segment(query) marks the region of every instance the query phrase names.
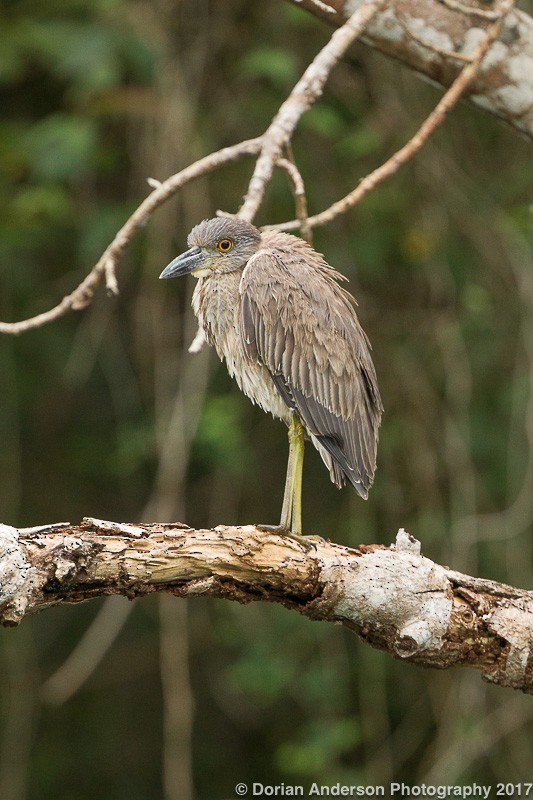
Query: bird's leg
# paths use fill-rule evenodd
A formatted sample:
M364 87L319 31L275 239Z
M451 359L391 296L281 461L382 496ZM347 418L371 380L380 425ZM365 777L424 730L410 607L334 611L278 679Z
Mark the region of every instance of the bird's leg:
M262 529L282 534L297 542L307 550L317 546L301 534L302 524L302 478L304 451L304 430L297 413L292 413L288 432L289 444L289 454L285 487L281 518L279 526L268 526L264 525L258 526Z
M257 525L259 529L282 534L302 545L307 551L316 546L315 538L323 544L324 540L320 537L304 537L301 532L302 528L302 478L304 454L304 429L297 413L292 413L288 432L289 444L289 453L287 471L280 525Z
M290 508L290 519L284 527L284 521L283 510L280 528L286 527L288 536L303 545L307 549L317 546L317 542L325 545L325 540L320 536L312 536L306 537L302 535L302 480L305 445L305 438L304 429L299 416L293 413L289 430L289 462L285 494L290 496L286 503ZM291 486L288 493L287 485ZM284 496L284 510L286 500Z
M296 416L292 414L288 432L289 446L289 452L285 485L281 517L279 528L280 530L288 532L292 530L293 505L294 485L294 481L295 473L294 469L295 457L293 426Z
M290 507L290 526L287 525L292 534L301 535L302 529L302 480L304 453L305 444L304 439L304 430L299 417L294 413L291 418L291 424L289 430L289 455L288 476L289 478L289 469L292 473L291 480Z

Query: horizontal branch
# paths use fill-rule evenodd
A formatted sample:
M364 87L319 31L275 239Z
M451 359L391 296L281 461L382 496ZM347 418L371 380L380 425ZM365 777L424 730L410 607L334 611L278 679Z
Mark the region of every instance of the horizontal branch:
M366 30L362 41L389 56L396 58L423 76L445 87L449 87L457 76L463 57L468 57L482 37L487 27L499 14L498 6L478 4L473 0L461 3L450 0L390 0L385 9L376 15ZM514 9L506 17L499 40L494 43L465 98L504 120L529 138L533 138L533 18L522 10ZM336 13L326 12L312 0L291 0L313 14L336 26L341 26L360 4L361 0L327 0Z
M307 552L295 541L250 526L238 527L220 526L211 530L195 530L181 524L126 525L85 518L80 525L61 523L24 530L0 524L0 620L3 625L16 625L28 614L62 602L74 603L105 595L122 594L131 599L161 590L180 597L213 596L245 603L255 600L277 602L312 619L342 623L369 644L397 657L426 667L441 668L463 665L477 668L491 682L533 694L533 593L487 580L467 576L438 565L420 554L420 544L401 528L393 546L368 545L353 549L330 543L318 544Z

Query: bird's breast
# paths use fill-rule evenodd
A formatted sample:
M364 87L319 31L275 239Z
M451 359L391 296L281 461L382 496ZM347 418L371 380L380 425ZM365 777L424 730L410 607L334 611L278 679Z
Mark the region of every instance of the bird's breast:
M276 417L288 422L290 417L289 410L279 394L268 371L262 364L250 359L246 352L241 335L241 299L239 291L241 272L234 272L221 275L214 275L200 278L194 290L192 304L194 312L203 328L208 342L214 347L221 360L225 360L230 376L235 378L239 387L251 400Z

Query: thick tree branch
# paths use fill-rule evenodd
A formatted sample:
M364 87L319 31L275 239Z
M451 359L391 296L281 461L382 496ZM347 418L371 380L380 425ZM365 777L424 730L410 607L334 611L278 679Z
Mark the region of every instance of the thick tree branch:
M250 526L195 530L181 524L126 525L87 518L78 526L67 524L20 530L0 524L0 621L5 625L17 625L25 615L62 602L79 602L103 595L120 594L133 598L160 590L179 596L210 595L245 603L255 600L278 602L313 619L342 623L366 642L394 656L426 667L443 668L459 665L475 667L491 682L533 693L533 594L495 582L466 576L439 565L420 555L420 544L400 528L395 544L388 548L376 544L352 549L333 544L319 544L307 553L295 542Z
M422 75L446 87L450 86L457 76L461 63L453 53L468 57L499 10L477 5L475 1L460 3L449 0L391 0L385 9L375 16L364 33L362 41L380 51L401 61ZM523 11L514 8L505 20L501 36L493 45L465 97L510 124L529 138L533 138L533 19ZM360 4L361 0L327 0L336 13L326 12L312 0L291 0L332 25L342 25Z

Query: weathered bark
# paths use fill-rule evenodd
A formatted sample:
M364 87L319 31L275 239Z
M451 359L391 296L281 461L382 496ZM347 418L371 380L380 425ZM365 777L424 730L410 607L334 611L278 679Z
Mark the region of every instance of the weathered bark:
M533 593L490 581L466 576L439 565L420 555L420 544L401 528L394 546L369 545L353 549L321 542L307 552L295 542L250 526L195 530L181 524L127 525L86 519L78 526L67 524L20 530L0 524L0 621L5 625L17 625L25 615L62 602L76 603L101 595L122 594L132 599L159 590L183 597L207 595L245 602L256 600L278 602L311 618L344 624L366 642L396 657L427 667L446 668L460 664L480 669L486 680L533 694Z
M444 3L437 0L391 0L385 9L374 17L361 39L365 43L401 61L417 72L445 87L450 86L465 62L437 50L454 51L467 56L483 36L485 28L492 23L487 15L498 9L498 4L482 3L476 4L475 0L466 0L462 5L479 10L479 16L474 13L467 14ZM473 84L465 94L466 98L504 120L528 137L533 139L533 17L515 8L506 18L499 38L490 49ZM335 13L328 13L312 0L291 0L332 25L342 25L360 4L362 0L328 0L327 4L335 9ZM429 44L426 48L421 42Z

